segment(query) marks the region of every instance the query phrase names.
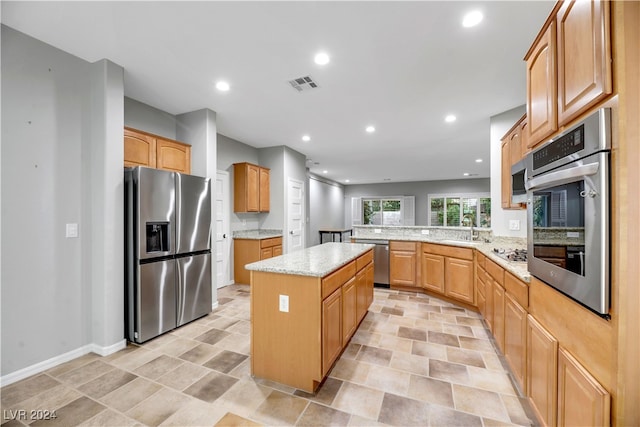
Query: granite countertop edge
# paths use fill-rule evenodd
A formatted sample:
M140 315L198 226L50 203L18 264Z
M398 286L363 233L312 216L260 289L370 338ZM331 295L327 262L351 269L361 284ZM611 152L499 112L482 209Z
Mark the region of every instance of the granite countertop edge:
M370 244L357 244L349 243L329 242L324 244L318 245L283 255L252 263L245 265L245 269L253 271L294 275L322 278L359 257L371 249L376 245ZM313 261L316 265L309 265Z
M254 230L239 230L233 232L233 239L252 240L260 240L277 237L283 237L282 230L271 230L265 229L263 230L259 229Z

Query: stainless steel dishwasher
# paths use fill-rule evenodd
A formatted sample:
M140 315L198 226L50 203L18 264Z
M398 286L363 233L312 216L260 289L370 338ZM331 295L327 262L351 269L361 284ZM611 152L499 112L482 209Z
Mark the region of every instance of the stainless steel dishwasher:
M388 288L390 287L389 272L389 240L358 239L356 237L354 243L363 243L374 244L374 286Z

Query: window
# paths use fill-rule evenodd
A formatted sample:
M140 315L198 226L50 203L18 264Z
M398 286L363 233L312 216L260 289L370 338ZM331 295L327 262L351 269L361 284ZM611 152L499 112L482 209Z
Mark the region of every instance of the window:
M363 224L368 225L403 225L402 208L402 199L372 199L362 198L363 216Z
M428 226L458 226L490 228L491 224L491 199L489 194L474 194L458 195L453 194L449 195L430 195L428 198Z

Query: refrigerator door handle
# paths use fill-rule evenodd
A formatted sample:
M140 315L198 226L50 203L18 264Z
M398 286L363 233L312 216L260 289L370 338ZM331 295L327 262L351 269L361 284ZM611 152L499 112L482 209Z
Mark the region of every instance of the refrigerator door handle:
M176 320L177 326L180 326L184 317L184 294L183 271L183 263L176 259L176 278L175 282L176 288Z
M181 183L181 173L175 173L175 206L176 211L175 218L175 245L174 247L175 251L174 253L178 254L182 252L182 248L180 247L181 237L181 231L182 209L181 196L182 198Z

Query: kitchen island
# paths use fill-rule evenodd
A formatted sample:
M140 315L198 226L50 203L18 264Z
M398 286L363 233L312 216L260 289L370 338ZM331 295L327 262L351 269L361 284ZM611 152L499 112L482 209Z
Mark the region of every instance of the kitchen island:
M253 375L291 386L312 393L323 380L365 316L373 298L373 244L327 243L284 255L246 265L251 274L251 366Z

